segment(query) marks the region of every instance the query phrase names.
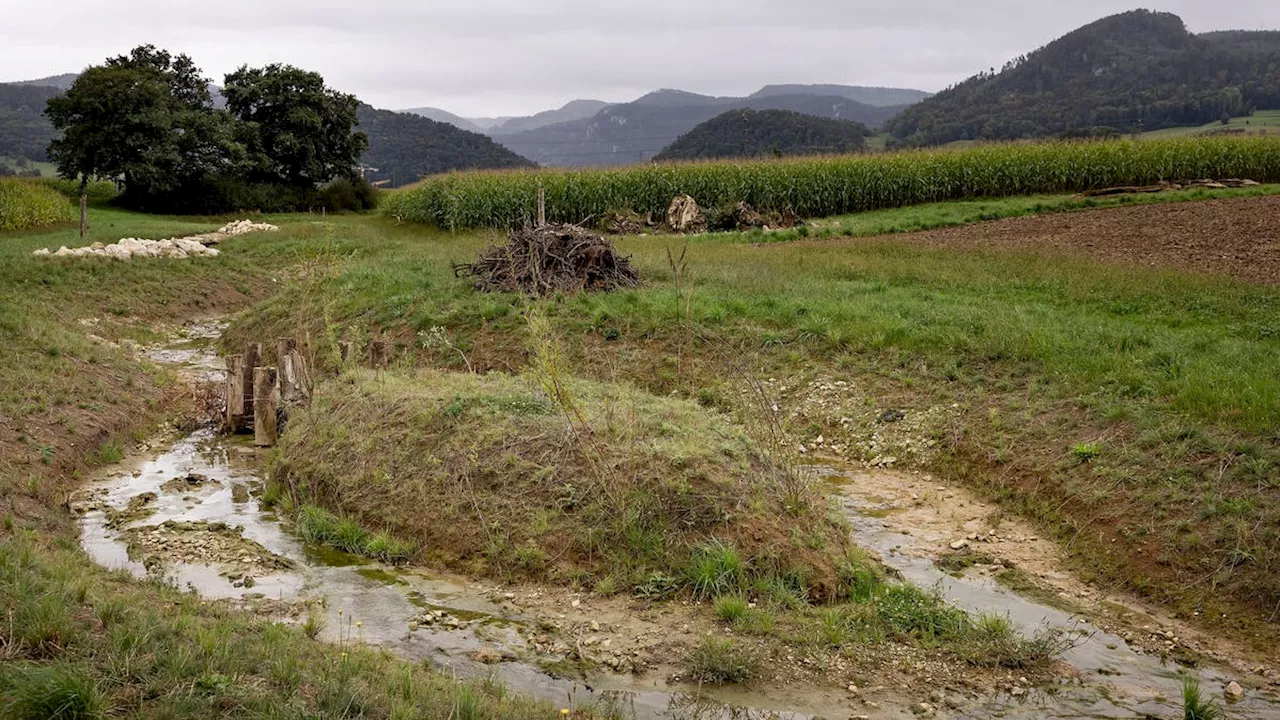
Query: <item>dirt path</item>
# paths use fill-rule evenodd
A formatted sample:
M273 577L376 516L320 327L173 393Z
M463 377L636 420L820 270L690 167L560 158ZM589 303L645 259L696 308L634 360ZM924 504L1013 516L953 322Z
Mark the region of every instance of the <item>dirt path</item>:
M1049 214L909 234L842 240L849 243L878 242L888 240L957 249L1037 250L1148 267L1162 267L1224 275L1248 282L1280 285L1280 196L1219 200Z

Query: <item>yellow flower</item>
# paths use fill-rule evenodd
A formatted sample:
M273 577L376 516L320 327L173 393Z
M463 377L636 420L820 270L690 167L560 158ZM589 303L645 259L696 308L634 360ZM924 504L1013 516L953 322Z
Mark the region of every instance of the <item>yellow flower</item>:
M362 627L362 621L356 621L356 623L355 623L357 627Z

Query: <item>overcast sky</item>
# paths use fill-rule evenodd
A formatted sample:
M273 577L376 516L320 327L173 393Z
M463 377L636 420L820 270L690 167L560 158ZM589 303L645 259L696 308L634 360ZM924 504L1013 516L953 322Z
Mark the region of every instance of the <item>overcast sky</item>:
M528 114L583 97L624 102L657 87L672 87L714 95L747 94L768 83L833 83L906 87L934 91L1031 50L1089 21L1136 7L1135 0L605 0L227 0L0 0L0 82L78 71L145 42L188 54L216 81L241 64L288 63L321 72L330 84L382 108L437 106L465 116ZM1221 29L1280 29L1280 0L1147 0L1146 7L1179 13L1194 32Z

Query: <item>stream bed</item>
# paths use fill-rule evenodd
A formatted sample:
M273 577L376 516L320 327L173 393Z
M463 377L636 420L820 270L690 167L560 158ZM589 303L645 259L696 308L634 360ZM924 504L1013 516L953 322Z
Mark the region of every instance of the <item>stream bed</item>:
M534 695L566 707L605 702L636 717L912 718L909 699L891 697L871 711L836 689L756 687L710 689L670 682L656 674L593 672L581 679L563 679L547 669L558 659L535 644L539 620L470 581L391 566L305 543L258 501L262 455L247 439L202 430L154 443L145 453L109 468L80 491L72 504L80 516L83 547L99 564L165 580L207 598L274 603L276 617L294 623L314 614L324 619L320 640L353 640L414 661L426 661L460 677L495 677L514 691ZM1076 634L1080 640L1064 659L1080 671L1084 682L962 701L954 709L938 708L938 718L1181 718L1178 670L1130 649L1124 641L1057 610L1020 597L985 578L953 578L925 559L904 551L913 538L885 527L880 499L859 493L856 472L837 494L859 543L913 583L938 589L950 602L968 611L1006 615L1028 634L1050 625ZM190 327L181 340L146 352L153 361L172 365L193 382L219 379L221 366L211 349L220 329L214 324ZM1252 691L1229 711L1234 718L1280 718L1280 702ZM1196 672L1210 689L1230 680L1203 667Z

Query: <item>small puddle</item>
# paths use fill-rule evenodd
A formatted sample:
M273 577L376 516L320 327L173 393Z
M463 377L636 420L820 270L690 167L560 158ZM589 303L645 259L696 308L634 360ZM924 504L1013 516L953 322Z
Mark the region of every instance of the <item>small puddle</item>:
M946 601L968 612L1008 616L1027 636L1051 627L1076 638L1076 644L1061 657L1080 672L1084 684L1037 689L1017 698L1010 696L989 700L956 716L978 718L1181 718L1181 676L1177 666L1164 664L1158 657L1135 651L1125 640L1061 610L1029 600L983 576L954 577L938 567L932 559L939 551L937 539L885 519L903 510L902 500L888 499L861 471L824 467L819 470L828 483L838 486L836 495L851 526L856 544L879 555L883 563L902 574L903 578L921 587L937 587ZM1249 690L1245 699L1226 708L1229 718L1280 718L1280 698ZM1204 692L1221 698L1221 689L1234 679L1207 665L1189 671L1201 680Z

